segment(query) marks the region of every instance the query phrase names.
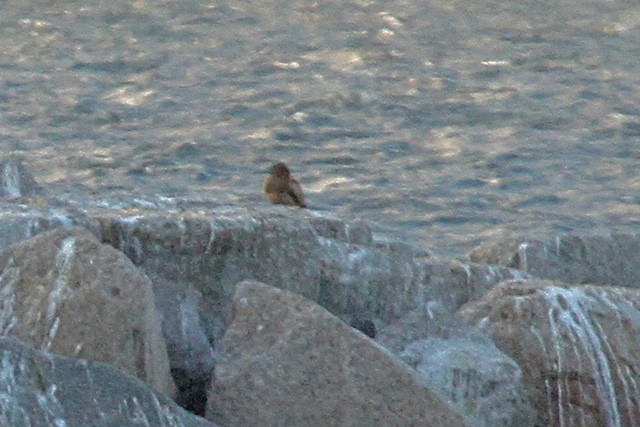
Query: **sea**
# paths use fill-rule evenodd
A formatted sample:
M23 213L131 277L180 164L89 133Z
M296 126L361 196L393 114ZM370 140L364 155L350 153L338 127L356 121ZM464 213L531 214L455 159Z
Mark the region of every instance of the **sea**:
M545 238L552 235L638 233L640 226L640 5L636 0L286 0L145 1L7 0L0 2L0 156L17 155L49 194L104 199L126 196L204 200L217 204L266 206L261 187L271 163L284 160L303 187L311 209L347 220L368 220L377 235L415 245L446 256L461 256L479 244L512 237Z

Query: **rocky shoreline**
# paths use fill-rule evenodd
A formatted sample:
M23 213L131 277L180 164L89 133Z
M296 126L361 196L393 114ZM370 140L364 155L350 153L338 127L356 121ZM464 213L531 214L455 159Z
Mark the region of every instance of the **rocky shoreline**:
M275 206L222 206L204 201L134 197L112 200L47 197L16 158L0 164L2 192L0 231L0 352L2 360L0 423L4 425L110 426L114 425L225 426L264 425L464 425L472 426L629 425L640 423L640 237L635 235L599 236L556 236L495 242L473 250L465 260L437 258L425 250L375 237L365 222L339 219L312 211Z

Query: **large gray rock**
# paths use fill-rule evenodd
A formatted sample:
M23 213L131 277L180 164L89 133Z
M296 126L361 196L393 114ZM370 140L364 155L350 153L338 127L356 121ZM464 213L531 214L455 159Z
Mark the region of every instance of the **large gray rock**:
M640 291L628 288L597 286L573 286L556 282L502 282L479 301L464 306L458 313L490 335L498 347L514 359L522 369L527 383L537 392L534 398L543 425L622 426L640 425L640 357Z
M40 234L21 243L13 245L0 254L0 334L16 337L40 349L64 355L110 363L154 385L160 391L173 396L174 386L170 374L165 342L162 335L160 320L156 312L151 282L121 253L106 245L101 244L87 231L81 228L60 229Z
M531 394L524 382L521 369L512 358L501 352L485 334L476 330L437 303L430 303L425 307L415 310L383 329L375 340L395 353L398 357L425 377L431 385L450 401L467 419L470 425L491 427L500 426L535 426L537 415L531 400Z
M78 360L36 350L13 338L0 337L0 425L9 427L46 427L50 426L83 427L163 426L170 427L215 427L215 424L190 414L148 385L110 365L82 360Z
M504 240L483 245L470 252L470 258L477 262L502 265L512 268L518 269L540 278L557 280L578 284L588 283L640 288L640 235L632 234L617 234L605 236L588 236L566 235L556 236L546 239L530 239L524 238Z
M410 369L362 334L349 327L321 307L301 296L252 281L246 281L238 285L234 299L232 322L224 337L221 357L218 363L207 411L207 418L228 426L261 425L339 425L343 426L388 425L460 426L465 425L462 417L457 414Z

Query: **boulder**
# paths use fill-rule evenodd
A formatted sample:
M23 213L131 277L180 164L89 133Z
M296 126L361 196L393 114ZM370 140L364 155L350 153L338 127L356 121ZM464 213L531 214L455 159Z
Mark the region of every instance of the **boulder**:
M521 270L539 278L557 280L569 283L582 284L588 283L640 288L640 257L636 255L640 252L640 235L632 234L613 234L604 236L561 235L545 239L533 239L523 238L502 240L475 248L470 254L470 258L476 262L501 265Z
M130 196L115 200L58 201L45 208L30 208L15 204L8 206L3 218L7 221L7 244L60 225L81 224L95 231L102 241L122 251L153 283L156 307L160 310L169 350L171 369L180 389L179 402L201 414L218 345L227 328L236 284L245 279L256 280L303 295L370 335L413 310L433 301L439 301L448 311L454 311L462 304L483 294L500 280L527 277L518 270L430 257L427 251L399 242L391 242L373 236L368 226L361 220L342 220L325 213L267 205L263 207L216 206L210 203L176 199L153 199Z
M0 162L0 195L7 199L15 199L29 196L33 196L41 194L42 190L28 170L24 167L20 158L15 156L11 156Z
M428 301L441 300L450 311L482 294L500 280L527 276L517 270L432 258L424 251L405 244L372 239L370 231L362 221L344 221L303 210L272 206L257 209L238 207L216 207L204 210L201 206L181 205L179 209L168 207L162 210L108 211L101 209L87 212L88 217L99 222L101 239L122 251L154 282L157 306L162 310L164 329L169 332L171 365L178 382L191 389L202 386L203 367L213 367L213 361L205 360L214 352L227 328L236 283L246 279L256 280L300 294L318 303L334 314L350 321L356 316L364 320L363 330L374 331ZM189 333L182 333L185 324L189 324Z
M579 286L547 281L519 282L511 281L499 284L480 300L466 305L460 309L459 314L492 337L498 348L514 359L522 369L525 380L536 393L533 397L542 425L574 425L593 426L640 425L640 357L640 291L626 288L588 285Z
M417 374L363 334L348 326L321 307L299 295L252 281L246 281L238 284L234 298L232 322L224 337L207 410L207 418L227 426L258 425L388 425L461 426L466 425L463 419L424 382Z
M160 391L173 396L174 386L170 374L165 342L162 335L160 320L156 312L151 282L121 253L106 245L100 243L87 231L81 228L61 228L39 235L10 247L0 254L0 334L14 336L37 348L63 355L110 363L137 377L154 385Z
M470 425L479 427L510 426L536 426L536 412L531 400L531 394L523 379L522 371L515 361L497 348L493 342L483 333L479 332L437 303L433 302L420 309L415 310L383 329L377 336L376 341L391 351L426 378L431 385L456 407L461 414L465 415Z
M185 427L215 427L214 423L205 420L189 413L148 385L110 365L97 362L73 359L34 349L12 337L0 337L0 421L0 425L15 427L50 426L82 427L89 426L162 426Z

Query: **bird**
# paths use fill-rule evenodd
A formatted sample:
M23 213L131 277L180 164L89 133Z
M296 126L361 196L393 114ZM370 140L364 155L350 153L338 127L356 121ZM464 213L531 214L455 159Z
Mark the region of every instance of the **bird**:
M293 178L287 166L283 162L279 162L272 165L269 171L269 175L264 182L263 191L266 198L270 203L293 206L297 206L302 208L306 208L304 196L302 188L298 182Z

